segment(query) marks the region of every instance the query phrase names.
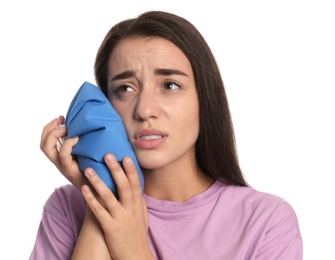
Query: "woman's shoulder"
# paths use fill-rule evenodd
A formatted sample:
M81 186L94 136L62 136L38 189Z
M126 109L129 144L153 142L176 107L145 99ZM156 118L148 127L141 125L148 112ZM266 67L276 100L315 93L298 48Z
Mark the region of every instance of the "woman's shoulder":
M224 216L232 229L236 233L239 231L243 236L245 240L252 243L252 248L256 248L260 258L267 259L270 254L275 258L281 254L286 256L281 258L290 259L296 259L293 255L299 255L298 260L302 252L302 240L297 216L294 209L288 201L279 195L274 194L261 191L251 187L227 185L220 183L218 185L220 192L217 201L217 211L221 213L219 217Z
M45 211L59 219L71 216L71 217L82 216L85 214L85 209L86 203L80 191L76 187L71 184L65 184L65 185L57 187L50 195L46 202L44 206Z
M53 192L50 195L48 199L48 201L52 201L50 202L56 201L65 202L63 201L80 200L82 199L82 195L80 191L74 186L71 184L66 184L55 188Z
M277 195L259 190L249 186L245 186L227 185L223 183L218 182L217 186L221 189L221 196L223 196L227 197L231 200L239 202L243 201L248 203L265 204L279 204L284 203L287 201L285 199Z
M258 190L249 186L242 186L228 185L221 183L217 185L221 188L221 190L219 198L226 202L230 201L229 204L236 209L244 210L244 212L248 211L253 212L258 212L262 215L267 214L271 215L275 213L283 216L295 218L295 212L293 208L289 202L285 199L279 195L274 194Z

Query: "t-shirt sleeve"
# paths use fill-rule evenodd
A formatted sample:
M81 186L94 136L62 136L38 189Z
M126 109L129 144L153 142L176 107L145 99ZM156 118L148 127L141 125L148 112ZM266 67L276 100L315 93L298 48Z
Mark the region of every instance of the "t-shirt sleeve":
M259 249L256 259L259 260L285 259L296 260L303 260L303 246L297 217L294 210L289 203L283 201L276 209L273 213L272 218L270 222L269 228L266 234L262 245Z
M76 241L78 237L85 213L85 207L83 199L79 191L73 186L68 185L59 188L54 191L45 203L41 219L37 233L35 244L31 253L30 260L42 260L46 259L48 260L71 259L71 258Z

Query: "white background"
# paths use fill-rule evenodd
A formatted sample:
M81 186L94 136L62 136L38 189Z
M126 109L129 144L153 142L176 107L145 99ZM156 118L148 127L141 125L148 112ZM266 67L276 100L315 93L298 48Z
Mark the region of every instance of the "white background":
M44 203L53 190L67 181L46 158L39 149L40 136L44 125L60 114L65 114L74 94L84 81L94 82L93 65L97 49L110 27L122 19L133 17L144 11L156 9L174 12L188 19L202 32L212 49L221 69L232 111L241 165L250 184L257 189L275 194L289 201L297 213L304 242L304 260L335 259L334 247L335 221L334 204L335 192L333 187L335 170L334 163L335 132L334 121L335 104L334 100L335 74L335 9L330 1L319 0L311 1L246 1L156 1L20 1L2 1L0 5L0 21L1 125L1 184L0 259L28 259L33 246Z

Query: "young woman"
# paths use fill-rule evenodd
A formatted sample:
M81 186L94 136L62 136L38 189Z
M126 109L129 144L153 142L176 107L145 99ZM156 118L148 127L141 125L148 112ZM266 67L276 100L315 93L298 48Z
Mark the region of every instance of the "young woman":
M106 154L105 160L118 189L118 200L92 169L86 169L83 175L71 153L79 137L67 139L58 153L56 146L57 139L67 134L63 116L55 119L44 127L41 139L41 149L60 171L74 185L67 185L57 188L46 203L31 259L231 259L302 259L302 241L295 212L286 201L276 196L256 191L247 184L240 169L236 153L233 127L224 87L217 64L205 40L193 25L181 17L166 12L152 11L117 24L108 32L98 51L95 64L95 73L97 84L121 117L126 129L128 137L143 171L145 185L142 191L134 164L128 156L123 159L124 170L119 166L113 154Z

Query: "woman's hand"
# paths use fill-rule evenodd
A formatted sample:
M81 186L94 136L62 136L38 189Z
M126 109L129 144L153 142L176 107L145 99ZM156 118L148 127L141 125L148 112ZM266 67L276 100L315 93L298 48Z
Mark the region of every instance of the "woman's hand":
M121 259L155 259L150 251L148 240L148 214L146 205L142 195L141 186L135 166L130 157L125 157L122 161L126 174L120 166L113 154L106 154L105 160L108 167L116 184L119 198L119 201L111 191L91 168L85 169L85 174L90 183L99 197L97 198L87 184L82 187L82 192L87 204L101 225L110 254L114 260Z
M75 161L72 155L71 156L73 146L79 141L78 137L72 138L67 139L63 144L58 153L57 146L57 142L59 138L66 136L66 128L64 124L65 120L64 116L60 116L60 117L53 120L44 127L41 137L40 148L47 157L70 182L79 189L80 189L83 184L88 183L85 177L80 170L79 166L76 160Z

